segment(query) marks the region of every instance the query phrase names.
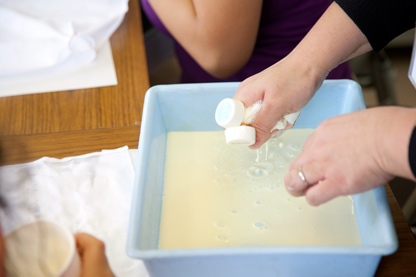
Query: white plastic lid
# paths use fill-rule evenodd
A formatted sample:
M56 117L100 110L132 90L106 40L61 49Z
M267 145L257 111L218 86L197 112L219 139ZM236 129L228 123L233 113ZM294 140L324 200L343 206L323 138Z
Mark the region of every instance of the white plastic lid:
M231 98L226 98L221 101L218 105L216 110L215 117L217 124L226 129L230 127L235 127L241 125L244 118L245 112L245 108L242 102Z
M240 144L251 145L255 143L255 139L256 137L255 132L255 128L248 126L242 125L244 126L239 126L227 128L225 131L225 136L227 145L228 144Z

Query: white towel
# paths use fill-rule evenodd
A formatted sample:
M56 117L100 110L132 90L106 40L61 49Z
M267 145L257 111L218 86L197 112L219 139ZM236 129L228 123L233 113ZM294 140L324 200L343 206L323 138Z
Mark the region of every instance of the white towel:
M111 267L116 276L130 276L147 277L148 275L142 261L128 257L126 251L127 233L134 180L134 164L130 155L136 156L137 150L130 150L126 147L113 150L109 150L80 156L57 159L45 157L30 163L4 166L0 167L0 194L7 204L6 209L0 209L0 222L3 234L6 235L23 224L41 219L56 221L74 232L86 232L104 241L106 245L106 254Z

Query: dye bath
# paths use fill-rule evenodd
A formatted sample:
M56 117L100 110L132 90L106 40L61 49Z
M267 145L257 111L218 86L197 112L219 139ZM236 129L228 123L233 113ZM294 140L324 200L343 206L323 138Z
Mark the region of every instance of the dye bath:
M203 132L168 132L164 187L162 199L162 207L159 238L159 249L165 249L253 246L299 245L362 245L352 197L339 197L319 207L311 207L303 197L294 198L286 190L283 179L291 161L300 154L303 144L314 129L290 129L278 138L271 139L258 150L251 150L246 146L226 145L223 131Z

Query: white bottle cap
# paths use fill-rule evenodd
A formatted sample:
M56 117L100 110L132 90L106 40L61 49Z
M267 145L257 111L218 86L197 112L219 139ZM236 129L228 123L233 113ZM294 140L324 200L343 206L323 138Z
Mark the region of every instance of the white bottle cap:
M240 144L251 145L255 143L255 139L256 137L255 132L255 128L248 126L242 125L244 126L239 126L227 128L225 131L225 136L227 145L228 144Z
M215 117L217 124L226 129L226 128L233 127L241 125L242 121L243 121L245 112L245 108L242 102L231 98L226 98L221 101L218 105L216 110Z

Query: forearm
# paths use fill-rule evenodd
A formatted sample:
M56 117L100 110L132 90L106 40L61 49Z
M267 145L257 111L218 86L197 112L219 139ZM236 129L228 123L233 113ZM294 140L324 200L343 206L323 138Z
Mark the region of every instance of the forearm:
M289 56L293 58L299 64L304 68L308 69L315 79L323 80L331 70L343 62L371 50L371 47L363 33L340 7L334 2L322 16L315 25Z
M261 13L262 1L244 0L172 0L168 1L158 0L150 0L149 2L165 26L173 36L186 50L195 60L200 66L213 75L219 77L225 77L232 74L244 65L250 57L255 44Z

